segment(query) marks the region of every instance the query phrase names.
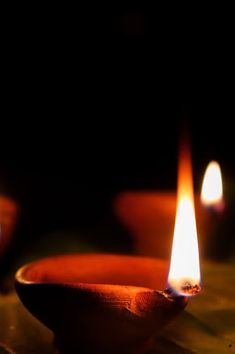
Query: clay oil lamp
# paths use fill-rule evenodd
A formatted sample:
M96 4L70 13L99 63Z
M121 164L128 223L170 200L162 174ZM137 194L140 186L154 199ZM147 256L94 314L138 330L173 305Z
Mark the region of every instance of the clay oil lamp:
M221 170L219 164L215 161L211 161L208 165L205 172L203 180L200 199L202 208L205 215L207 219L207 230L203 229L201 230L201 234L205 241L204 255L209 257L215 255L218 247L217 243L218 239L219 226L224 216L225 204L223 196L223 190ZM205 232L207 233L207 237L203 237Z
M229 185L228 180L225 181L225 194L223 188L222 175L220 166L217 161L211 161L207 166L203 180L200 199L201 199L201 206L204 215L207 221L207 227L200 230L202 237L205 241L204 255L207 257L217 259L224 259L229 257L232 253L234 249L235 243L232 230L234 230L234 218L233 214L234 206L234 194L233 196L234 185Z
M198 293L200 289L200 279L199 258L194 210L191 168L189 156L186 154L179 166L179 180L176 219L170 267L168 261L146 257L100 254L93 254L54 256L46 259L38 260L19 269L16 275L16 290L22 302L29 311L55 333L55 344L60 354L71 354L75 353L84 354L143 354L152 349L157 335L166 324L171 321L185 308L189 297Z
M176 296L170 291L165 291L168 268L167 262L144 257L101 254L86 254L82 255L69 255L53 257L37 261L22 268L16 273L16 290L23 303L32 314L55 333L55 344L58 348L60 353L93 353L123 353L130 354L145 353L152 347L154 335L159 331L179 313L183 310L187 303L187 298L182 296Z
M2 196L0 193L0 260L1 262L1 257L3 257L9 246L12 240L17 223L18 219L19 207L16 201L9 197L2 194Z
M136 254L144 256L158 257L166 259L169 259L172 239L170 235L172 235L174 230L175 217L177 202L177 196L175 192L170 190L161 191L128 191L120 193L114 200L114 211L119 221L129 232L133 242L133 246ZM211 227L211 219L201 202L200 194L195 194L195 210L200 243L206 246L203 252L207 254L209 250L209 238L212 238L210 231Z
M174 229L175 216L177 203L177 194L173 191L162 191L139 191L123 192L117 196L114 202L114 211L121 224L129 231L132 238L135 251L139 255L159 257L169 260L170 254L171 236ZM225 246L233 242L225 242L226 236L221 230L227 230L226 225L229 225L229 218L224 219L228 213L228 208L224 201L223 194L221 171L218 163L213 162L208 165L203 181L201 192L195 194L195 210L199 236L199 241L204 245L203 250L203 257L212 257L218 253L222 254L220 245L224 242ZM232 234L228 229L227 236Z
M174 230L174 226L176 209L176 193L173 191L164 191L130 191L122 192L114 199L114 211L119 221L129 232L132 239L135 253L141 255L169 259L172 240L172 235Z

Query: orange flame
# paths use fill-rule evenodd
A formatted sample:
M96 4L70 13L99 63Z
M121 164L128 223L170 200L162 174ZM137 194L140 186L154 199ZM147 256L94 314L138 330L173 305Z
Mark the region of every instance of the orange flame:
M186 296L191 296L200 291L200 272L199 255L196 225L194 203L193 183L191 157L190 150L186 141L181 147L178 171L177 207L173 242L170 267L168 279L169 286L178 294Z
M220 166L217 161L212 161L208 164L204 177L202 187L201 196L201 200L203 204L207 206L218 207L218 208L222 207L223 201L223 191L222 178Z

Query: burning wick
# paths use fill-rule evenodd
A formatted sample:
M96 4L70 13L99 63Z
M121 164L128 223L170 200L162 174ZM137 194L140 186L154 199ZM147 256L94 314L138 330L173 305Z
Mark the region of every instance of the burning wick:
M165 290L164 293L165 294L168 296L173 298L179 294L183 296L188 297L193 296L197 294L201 291L201 286L198 284L194 284L188 279L187 278L184 282L183 278L180 283L180 289L178 282L174 285L172 281L171 285L172 287ZM177 288L177 292L176 290L173 290Z
M177 281L174 285L174 282L171 283L172 288L167 289L166 292L173 297L176 295L180 294L180 295L189 297L195 295L201 291L201 286L198 284L194 284L193 281L188 280L190 279L185 279L185 281L182 279L179 286L179 284ZM176 290L177 288L177 292Z
M186 140L184 141L180 150L180 155L178 173L177 207L173 241L170 268L168 278L168 283L171 289L168 291L178 295L189 297L197 294L201 290L200 281L200 272L199 255L197 235L195 215L194 202L193 183L190 150Z
M220 165L215 161L211 161L207 166L202 185L201 196L201 201L204 206L209 207L215 210L216 211L222 211L224 208L223 192L222 177Z

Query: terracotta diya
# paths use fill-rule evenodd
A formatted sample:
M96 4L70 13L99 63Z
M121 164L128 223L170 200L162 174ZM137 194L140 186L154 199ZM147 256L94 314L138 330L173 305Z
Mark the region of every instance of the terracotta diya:
M168 191L128 191L120 193L115 199L113 205L115 214L122 225L126 227L133 239L133 245L136 254L153 257L157 257L169 259L171 253L172 237L174 230L177 202L177 196L176 192L168 190ZM211 246L212 241L210 236L214 234L211 229L215 226L211 221L209 213L206 213L200 201L200 195L195 195L195 210L199 233L200 240L204 246L203 252L205 253Z
M114 200L113 206L115 214L119 220L129 231L133 239L134 248L136 253L140 255L160 257L169 259L174 228L177 206L177 202L179 198L179 186L177 193L169 190L165 191L161 190L155 191L128 191L120 193ZM216 162L212 162L212 169L215 169L215 163L217 171L212 171L203 183L203 198L197 193L194 197L195 212L198 226L199 236L199 240L203 245L202 256L212 256L216 247L221 253L221 231L219 228L222 220L224 205L222 190L222 177ZM182 190L181 195L185 194L184 190L188 188L189 180L192 185L192 178L191 159L189 147L183 142L180 153L179 168L178 185L182 185ZM227 243L231 245L232 241ZM191 184L190 189L193 188Z
M67 354L77 353L104 354L137 354L146 353L152 347L155 334L185 308L187 301L187 297L197 294L200 290L200 270L194 204L191 162L191 157L188 150L183 149L182 156L179 164L177 206L176 217L170 266L163 260L131 256L106 255L102 254L74 255L59 256L36 261L20 269L16 275L16 289L20 298L30 312L54 332L55 336L55 341L60 353ZM165 289L167 279L170 286L175 291Z
M16 275L16 290L22 302L31 313L54 332L56 345L60 353L103 353L114 353L138 354L147 352L152 346L154 337L157 332L183 310L187 303L187 298L182 296L175 296L169 291L165 290L169 265L166 261L142 257L101 254L90 254L78 255L74 254L52 257L36 261L19 269Z
M13 237L15 229L17 224L19 211L19 207L16 201L9 197L0 194L0 227L1 225L0 234L0 260L2 256L3 256L7 249Z

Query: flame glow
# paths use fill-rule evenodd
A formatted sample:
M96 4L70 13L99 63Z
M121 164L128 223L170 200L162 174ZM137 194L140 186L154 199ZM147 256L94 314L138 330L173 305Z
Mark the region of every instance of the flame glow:
M179 168L178 173L178 182L177 207L173 242L170 269L168 279L169 286L178 294L186 296L191 296L200 291L200 272L199 255L194 207L194 200L192 175L191 158L188 146L187 145L182 147L180 154Z
M204 205L209 206L214 206L219 205L222 203L223 199L223 190L222 181L221 170L219 165L216 161L212 161L208 164L204 177L202 187L201 196L201 200Z

